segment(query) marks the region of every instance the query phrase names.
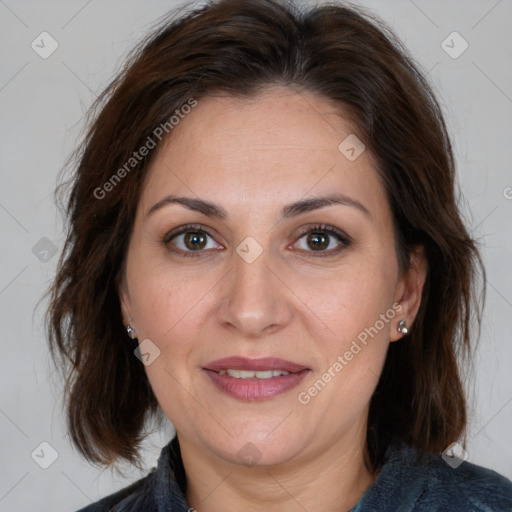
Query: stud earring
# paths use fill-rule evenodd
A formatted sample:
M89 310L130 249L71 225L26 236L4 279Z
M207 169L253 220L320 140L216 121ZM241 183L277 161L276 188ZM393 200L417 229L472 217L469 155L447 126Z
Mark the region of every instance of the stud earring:
M397 330L404 335L408 333L408 327L407 329L405 320L401 320L398 325Z
M131 325L128 325L126 328L128 336L130 336L130 338L134 339L134 336L132 336L136 333L135 329L132 328Z

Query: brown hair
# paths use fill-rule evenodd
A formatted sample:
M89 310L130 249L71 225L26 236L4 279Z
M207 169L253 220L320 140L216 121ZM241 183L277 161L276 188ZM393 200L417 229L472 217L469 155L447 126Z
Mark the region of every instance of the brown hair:
M424 245L429 266L418 315L405 341L391 344L380 381L370 403L366 455L373 469L381 465L388 444L402 440L418 448L421 454L440 452L466 431L466 404L457 357L471 353L470 330L475 317L479 328L481 313L474 293L476 269L483 268L476 245L466 231L456 204L454 157L441 110L427 82L394 35L381 22L361 10L328 3L305 11L279 0L219 0L166 21L134 50L126 65L97 100L91 110L88 132L71 161L75 172L69 181L59 186L72 186L65 208L69 222L67 237L52 288L46 320L52 356L66 376L66 401L68 425L73 443L89 461L110 465L120 457L138 464L139 447L148 418L161 414L142 365L135 356L121 319L117 286L144 177L159 147L149 153L117 183L111 180L148 138L191 98L198 99L217 92L246 98L275 83L318 94L339 104L355 121L361 138L373 156L386 190L395 221L397 253L402 272L407 270L410 252L418 244ZM97 193L109 181L109 194Z

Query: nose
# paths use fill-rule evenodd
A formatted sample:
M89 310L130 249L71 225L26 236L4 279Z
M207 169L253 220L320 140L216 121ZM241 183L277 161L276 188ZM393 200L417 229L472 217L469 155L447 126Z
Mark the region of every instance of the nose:
M292 317L292 305L289 300L291 292L278 276L278 272L273 267L267 251L263 252L256 260L249 263L235 252L233 256L233 266L221 284L220 304L216 312L218 322L228 329L238 331L239 335L250 338L255 338L274 333L288 325Z

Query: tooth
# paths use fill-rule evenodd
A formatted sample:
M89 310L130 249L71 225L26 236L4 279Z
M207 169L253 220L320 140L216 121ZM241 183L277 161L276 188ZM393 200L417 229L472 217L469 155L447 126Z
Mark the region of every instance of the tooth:
M228 375L235 378L242 378L246 379L255 377L261 379L266 379L283 375L288 375L290 372L282 370L251 371L232 369L227 369L225 370L220 370L219 373L221 375Z
M267 371L259 371L255 372L255 376L258 378L263 379L271 378L273 375L273 371L271 370Z
M242 370L228 369L226 371L229 376L236 378L242 378L242 374L241 376ZM254 376L253 373L255 372L249 372L253 374L248 376ZM247 377L247 375L244 375L244 377ZM246 373L248 372L243 372Z

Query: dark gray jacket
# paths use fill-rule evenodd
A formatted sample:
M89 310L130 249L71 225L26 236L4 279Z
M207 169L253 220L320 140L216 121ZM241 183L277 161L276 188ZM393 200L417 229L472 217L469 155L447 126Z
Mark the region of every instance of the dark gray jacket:
M439 456L433 456L425 463L416 462L416 451L409 447L389 448L386 460L379 473L376 480L366 491L351 512L512 512L512 482L494 471L466 462L454 469ZM194 510L187 504L184 492L185 486L185 477L177 438L175 437L161 452L157 468L153 468L149 474L126 488L82 509L77 512L188 512Z

